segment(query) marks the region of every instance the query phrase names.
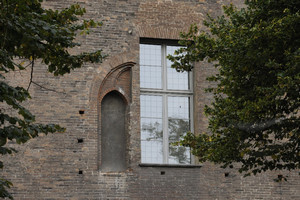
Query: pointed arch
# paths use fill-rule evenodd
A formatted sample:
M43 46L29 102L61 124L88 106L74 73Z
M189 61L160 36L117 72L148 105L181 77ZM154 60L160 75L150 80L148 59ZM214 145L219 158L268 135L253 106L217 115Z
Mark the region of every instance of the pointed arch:
M131 68L136 64L133 62L127 62L113 68L105 77L102 82L99 89L99 94L98 98L101 100L107 93L114 90L118 91L123 95L127 102L129 102L131 98Z
M98 89L98 101L97 103L98 117L98 169L102 172L120 172L126 170L129 163L129 158L128 145L130 138L128 134L128 130L130 122L129 113L131 98L132 76L132 67L136 64L133 62L126 62L122 64L119 64L115 67L111 68L103 77ZM122 108L122 114L112 114L114 113L119 113L113 109ZM113 117L121 117L115 122L119 124L112 123ZM115 102L119 106L110 106Z

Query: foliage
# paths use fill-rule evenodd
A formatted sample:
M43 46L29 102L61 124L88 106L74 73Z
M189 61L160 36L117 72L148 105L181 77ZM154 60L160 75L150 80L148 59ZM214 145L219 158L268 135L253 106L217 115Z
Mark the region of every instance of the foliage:
M5 74L24 70L31 67L31 75L34 67L34 62L38 59L48 66L48 71L57 76L69 73L72 69L79 68L86 62L100 62L103 58L101 50L90 53L84 53L77 55L71 55L68 50L80 45L74 41L77 33L88 33L90 27L101 26L101 23L90 20L86 20L80 21L79 17L85 13L85 9L76 4L60 11L42 8L41 4L42 0L0 0L0 39L0 100L1 104L0 111L0 154L10 154L16 150L6 146L8 140L14 141L19 144L24 143L30 139L38 136L39 133L52 133L58 131L64 131L64 129L58 125L52 124L43 124L35 123L35 116L21 104L31 97L28 90L31 83L34 83L31 78L30 83L27 89L18 86L16 87L11 86L5 78ZM5 189L13 184L1 178L0 183L0 197L7 197L11 199L13 198ZM11 110L16 111L15 115L11 114ZM3 162L0 162L0 168L3 168ZM26 67L23 63L29 63Z
M189 32L181 35L182 39L181 44L187 46L175 52L176 56L168 56L174 63L173 67L180 71L190 71L193 67L191 63L206 60L214 64L218 71L216 75L206 78L212 82L216 82L215 87L208 88L207 91L213 93L215 101L204 109L209 118L209 133L194 134L190 133L185 137L181 144L192 148L192 153L197 156L201 162L208 161L222 164L222 167L232 167L232 163L239 163L238 167L240 172L244 172L246 176L270 170L291 170L300 168L300 114L299 110L300 100L300 0L246 0L246 8L238 9L232 5L224 7L224 15L214 19L210 17L205 26L209 28L209 32L200 32L196 25L192 25Z

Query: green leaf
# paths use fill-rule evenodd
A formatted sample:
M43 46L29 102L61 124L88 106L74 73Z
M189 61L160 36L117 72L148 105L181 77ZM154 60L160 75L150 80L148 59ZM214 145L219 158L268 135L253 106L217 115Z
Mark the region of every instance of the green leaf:
M18 70L22 71L30 67L34 68L39 67L34 65L34 61L38 59L48 66L48 71L56 75L63 75L76 68L80 68L86 62L100 63L106 56L102 54L102 50L97 50L94 52L84 52L81 54L70 54L69 50L81 44L74 41L78 32L83 31L87 32L102 25L102 23L91 20L80 21L79 18L87 11L76 4L59 11L57 10L46 9L41 6L42 0L28 0L24 1L14 0L0 1L0 35L1 39L0 46L0 111L0 154L10 154L16 151L12 148L6 147L7 141L11 140L15 141L19 144L24 143L42 133L64 132L64 128L54 124L41 124L35 123L35 117L29 110L24 107L22 103L30 98L29 92L23 87L9 85L13 81L4 79L7 72L13 73ZM0 197L13 199L6 189L13 185L8 181L0 178ZM15 62L19 59L23 60L20 64ZM1 161L0 168L4 166ZM7 110L14 110L13 112Z
M299 152L300 134L300 65L300 40L299 36L300 28L300 1L296 0L270 1L264 1L246 0L246 8L239 9L232 5L223 7L225 15L216 18L208 17L204 24L210 30L209 34L203 32L199 34L199 29L196 25L192 25L189 31L180 35L182 39L179 43L185 46L168 58L175 64L171 65L179 71L190 71L193 67L192 62L200 62L206 59L213 64L219 72L215 75L207 78L214 86L205 90L213 94L214 102L205 106L205 112L209 119L209 126L210 134L187 135L180 143L191 148L194 155L198 156L200 162L210 161L221 164L224 168L234 163L239 163L237 170L246 176L270 170L287 170L300 169L300 156Z

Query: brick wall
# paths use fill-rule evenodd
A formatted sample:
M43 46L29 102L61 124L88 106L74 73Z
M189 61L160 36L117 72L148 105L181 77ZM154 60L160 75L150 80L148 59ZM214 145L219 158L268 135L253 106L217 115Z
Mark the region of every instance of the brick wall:
M11 191L16 199L148 199L201 199L205 200L238 199L300 199L300 180L297 172L273 172L252 177L244 178L232 169L222 169L210 163L204 163L202 168L188 168L161 166L140 166L140 140L139 63L139 38L144 37L166 39L177 39L180 32L188 29L191 23L201 24L207 12L214 16L221 14L221 6L230 2L237 3L242 6L241 0L137 0L46 0L43 5L49 8L60 9L77 2L87 9L86 17L104 21L103 27L95 29L93 33L77 38L83 45L73 52L89 51L101 48L110 56L101 64L89 64L63 77L55 77L47 72L45 66L40 64L34 71L34 81L49 89L47 90L34 85L30 89L33 99L26 103L36 116L39 122L52 123L58 123L68 129L65 133L57 133L33 139L23 145L16 147L20 152L5 158L3 175L15 184ZM101 100L106 93L112 90L117 90L123 94L128 103L127 148L126 152L128 167L126 171L118 173L103 173L99 171L101 143L100 138L100 120ZM198 63L195 68L194 75L195 93L194 98L195 132L204 131L208 121L203 114L203 105L210 102L212 97L204 93L203 89L209 84L205 80L206 76L215 72L213 67L206 63ZM28 74L11 74L11 80L20 84L26 85ZM280 174L289 175L289 181L277 183L272 180ZM84 110L84 114L79 114L80 110ZM78 143L78 139L83 139L82 143Z

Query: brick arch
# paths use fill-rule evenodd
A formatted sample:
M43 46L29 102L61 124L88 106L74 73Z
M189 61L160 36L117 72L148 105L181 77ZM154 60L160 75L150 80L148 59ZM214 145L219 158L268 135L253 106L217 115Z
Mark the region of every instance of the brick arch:
M202 3L196 2L182 2L162 0L160 1L145 1L140 3L138 12L136 14L137 18L136 23L136 30L139 37L149 38L172 39L176 40L180 39L180 32L187 32L189 29L191 24L197 24L201 27L204 17L203 13L207 13Z
M124 95L125 94L121 92L123 91L119 91L121 90L115 87L111 87L113 88L109 88L109 89L104 91L98 99L99 101L100 107L101 105L101 103L104 97L108 94L112 92L115 92L119 94L123 100L126 105L130 104L129 103L129 98Z
M128 104L130 102L131 92L131 68L136 64L133 62L126 62L112 69L111 70L105 77L102 82L99 88L98 97L98 101L101 102L102 98L109 92L115 90L122 94Z
M137 30L139 37L146 38L154 38L165 39L169 39L180 40L180 32L185 31L187 31L187 29L174 28L158 27L152 27L148 25L143 25L145 26L139 26L138 25Z
M102 164L102 145L103 147L102 134L102 103L103 99L108 95L115 92L121 97L124 102L126 106L125 113L125 134L126 140L125 138L125 143L126 155L125 153L126 161L126 165L127 167L129 162L128 159L128 151L127 153L128 145L128 131L129 119L127 115L129 111L129 105L131 101L131 74L132 68L135 64L135 62L131 61L124 62L119 64L121 61L125 60L124 57L114 57L102 64L101 72L94 83L93 87L94 93L97 91L97 96L93 96L93 100L97 102L95 108L93 109L97 111L98 119L98 162L97 160L99 170L102 171L103 169L101 168Z
M117 81L127 72L131 73L129 72L131 72L131 68L129 67L127 67L118 72L117 77L116 75L115 83L113 84L117 84Z
M137 55L130 52L125 52L120 54L113 56L108 57L99 67L95 69L95 74L90 88L89 99L89 108L91 111L96 110L100 107L99 106L98 104L101 97L103 98L103 96L102 92L115 89L116 90L120 92L121 91L116 88L112 87L109 89L103 87L103 83L108 79L111 74L117 70L119 71L117 72L123 71L118 69L123 68L121 69L127 68L131 69L136 63L137 58L138 60Z

